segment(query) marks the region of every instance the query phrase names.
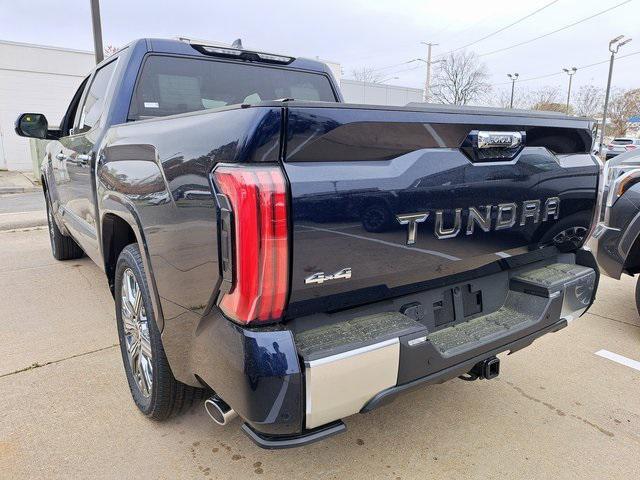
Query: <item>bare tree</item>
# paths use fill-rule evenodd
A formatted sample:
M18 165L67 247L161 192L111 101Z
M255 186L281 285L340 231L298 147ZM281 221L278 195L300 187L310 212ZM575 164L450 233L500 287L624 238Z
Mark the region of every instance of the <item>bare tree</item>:
M566 103L551 102L549 103L543 102L539 102L534 104L532 108L533 110L550 111L554 112L567 113L569 116L574 114L573 106L569 105L569 110L567 111Z
M511 87L501 89L496 92L489 92L488 98L485 104L501 108L510 108L511 102ZM520 109L529 108L530 104L530 94L527 90L520 88L516 84L513 101L513 108Z
M528 93L528 102L531 109L538 110L546 110L549 108L543 108L555 104L560 104L560 87L547 85ZM565 110L557 110L561 112Z
M576 116L593 117L600 116L602 112L604 96L604 92L602 88L591 85L582 85L573 96L573 100L572 101Z
M485 65L481 63L476 53L464 51L452 52L440 63L434 78L434 83L431 88L433 97L436 101L447 104L465 105L486 95L490 91L491 87L487 80L489 76Z
M613 136L621 136L625 135L628 125L629 118L634 115L637 115L640 110L640 89L633 89L629 90L615 90L612 95L608 110L608 115L610 122L608 126Z
M354 79L361 82L374 83L379 83L386 76L382 73L376 72L374 68L368 67L363 67L359 69L353 69L351 73Z

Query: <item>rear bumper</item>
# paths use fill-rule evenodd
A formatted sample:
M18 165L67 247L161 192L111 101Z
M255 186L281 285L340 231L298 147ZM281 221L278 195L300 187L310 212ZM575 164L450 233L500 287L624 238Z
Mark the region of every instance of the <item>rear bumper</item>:
M389 401L399 393L423 385L443 382L468 372L476 363L502 352L520 350L544 334L558 330L585 311L591 303L598 273L592 268L563 264L553 272L548 261L545 268L520 269L520 275L509 271L508 293L503 306L496 311L432 331L424 324L396 311L355 317L346 321L294 333L283 326L267 329L246 329L226 322L209 331L204 325L199 336L202 341L215 342L217 362L202 364L198 375L218 393L245 421L243 431L262 448L283 448L304 445L341 432L346 428L340 419L358 412L367 412ZM221 330L226 338L220 340Z
M501 346L465 360L461 362L439 371L414 380L410 382L387 389L377 394L367 402L360 412L365 413L391 402L397 395L414 389L422 386L442 383L465 374L471 370L475 365L485 359L506 351L512 353L526 347L545 334L555 332L567 326L568 323L566 319L562 319L556 322L530 334Z

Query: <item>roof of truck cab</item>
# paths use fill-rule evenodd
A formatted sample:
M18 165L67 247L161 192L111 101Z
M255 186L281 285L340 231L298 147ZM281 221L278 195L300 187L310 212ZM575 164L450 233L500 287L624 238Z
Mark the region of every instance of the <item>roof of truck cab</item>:
M202 53L194 48L191 43L185 40L171 39L143 38L130 43L133 44L139 42L145 42L148 50L154 52L180 55L199 56L206 58L213 57ZM316 60L304 58L297 58L289 55L272 52L266 52L262 50L244 49L251 52L268 53L275 55L282 55L294 58L293 62L283 66L322 73L326 73L331 72L324 62ZM206 45L202 43L194 42L194 45ZM211 46L221 46L216 44Z

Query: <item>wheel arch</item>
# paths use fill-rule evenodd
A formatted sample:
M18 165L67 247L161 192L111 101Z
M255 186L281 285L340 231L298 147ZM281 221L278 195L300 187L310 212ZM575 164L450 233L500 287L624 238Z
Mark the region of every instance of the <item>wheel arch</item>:
M141 251L147 283L150 290L154 313L159 331L163 331L164 319L150 260L147 242L137 213L133 204L126 198L111 194L101 202L100 228L99 239L104 265L104 269L112 295L114 295L115 275L116 265L119 254L128 244L137 243Z
M114 294L115 274L117 259L124 248L131 243L138 243L137 239L132 227L121 217L113 213L107 213L102 217L101 239L105 271L111 292Z
M637 235L631 247L626 256L623 267L623 271L631 275L638 273L640 273L640 235Z

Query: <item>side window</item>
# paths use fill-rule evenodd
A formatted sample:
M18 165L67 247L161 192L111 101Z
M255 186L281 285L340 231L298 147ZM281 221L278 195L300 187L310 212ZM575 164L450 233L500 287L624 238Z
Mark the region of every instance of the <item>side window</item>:
M117 61L113 61L96 72L90 87L85 96L84 103L81 110L79 110L79 121L75 123L77 127L74 133L81 133L87 131L97 124L101 117L104 110L105 102L105 96L116 66Z
M86 77L82 82L75 93L70 103L60 124L60 128L62 131L62 135L65 136L69 135L69 132L75 123L76 117L79 110L79 104L87 85L89 77Z

